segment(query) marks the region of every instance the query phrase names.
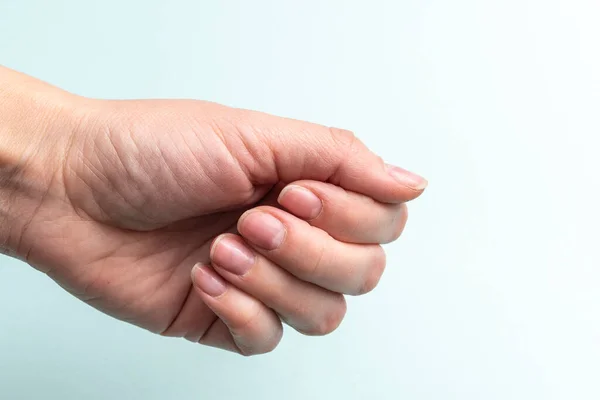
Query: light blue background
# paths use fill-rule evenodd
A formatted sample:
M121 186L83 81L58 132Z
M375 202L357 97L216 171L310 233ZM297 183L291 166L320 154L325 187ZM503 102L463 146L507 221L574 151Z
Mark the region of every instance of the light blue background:
M279 349L266 356L248 359L174 339L161 338L112 319L75 300L42 275L9 258L0 259L0 399L469 399L600 399L600 287L599 224L600 44L600 3L596 0L314 1L66 1L0 0L0 62L82 95L113 98L178 97L200 98L351 129L386 159L426 175L431 183L426 195L411 205L411 220L401 241L389 246L389 267L378 289L363 298L350 299L349 315L339 330L325 338L306 338L289 330Z

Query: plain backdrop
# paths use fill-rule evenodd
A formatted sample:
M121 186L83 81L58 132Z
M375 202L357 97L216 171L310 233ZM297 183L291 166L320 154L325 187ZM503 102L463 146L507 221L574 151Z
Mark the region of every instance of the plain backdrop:
M247 359L177 339L161 338L101 314L67 294L45 276L12 259L0 258L0 399L461 399L600 399L599 141L600 119L600 3L596 0L496 0L312 1L42 0L0 0L0 62L82 95L107 98L199 98L350 129L387 160L425 175L431 184L424 196L409 206L411 217L402 240L388 246L389 266L379 287L366 297L349 299L349 314L340 329L326 338L306 338L288 329L280 347L269 355Z

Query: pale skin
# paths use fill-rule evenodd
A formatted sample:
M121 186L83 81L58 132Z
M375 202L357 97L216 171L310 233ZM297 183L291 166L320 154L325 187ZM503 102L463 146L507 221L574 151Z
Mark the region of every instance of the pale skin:
M250 356L274 350L282 337L282 322L307 335L326 335L338 327L347 311L344 295L362 295L376 287L385 267L385 253L380 245L398 239L407 221L406 202L420 196L427 183L423 178L397 167L388 166L348 131L200 101L184 100L146 100L118 101L90 99L72 94L0 66L0 242L4 253L20 258L47 275L72 294L104 313L162 335L174 336Z

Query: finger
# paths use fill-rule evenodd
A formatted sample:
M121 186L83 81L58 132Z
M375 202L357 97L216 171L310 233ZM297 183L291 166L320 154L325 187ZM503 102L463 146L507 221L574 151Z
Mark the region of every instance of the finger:
M285 187L281 192L278 199L279 204L298 217L308 221L312 225L325 231L337 240L354 243L388 243L397 239L403 230L407 220L407 206L403 203L397 204L381 203L367 196L346 190L331 184L313 181L298 181Z
M366 293L374 288L382 275L385 265L385 254L380 245L346 243L336 240L324 231L282 210L267 206L260 206L245 213L238 222L238 230L255 250L299 278L335 292L356 295Z
M212 245L211 252L211 260L216 272L236 287L247 293L275 311L286 323L302 333L312 335L325 335L336 329L342 321L346 311L346 304L343 295L335 293L299 279L283 269L265 257L251 249L239 235L225 234L216 238Z
M235 148L234 154L239 154L238 160L245 168L252 182L271 183L277 180L288 182L304 179L327 181L349 190L367 195L379 201L392 203L409 201L419 196L427 185L427 181L420 176L401 168L385 164L382 159L372 152L350 131L249 111L238 109L234 125L242 143L230 142L231 147ZM247 145L253 141L264 144L268 147L257 145ZM231 129L231 118L225 124Z
M228 329L230 335L225 338L215 338L212 327L200 342L210 345L214 345L224 349L237 351L244 355L251 355L269 352L276 347L282 336L282 328L280 320L274 312L257 300L226 282L216 274L210 266L197 264L192 271L192 278L195 290L199 293L206 304L219 318Z

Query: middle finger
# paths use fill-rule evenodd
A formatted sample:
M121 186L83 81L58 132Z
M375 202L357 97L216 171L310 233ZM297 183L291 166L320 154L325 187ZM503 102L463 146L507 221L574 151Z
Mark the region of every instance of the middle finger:
M388 204L379 202L367 196L345 190L340 187L328 183L305 180L295 182L286 186L281 192L278 198L278 203L288 211L300 218L325 231L337 240L353 243L368 243L379 244L388 243L397 239L400 235L407 221L407 209L406 204Z
M260 206L246 212L238 221L238 231L251 245L255 250L300 279L309 282L335 292L356 295L363 294L373 289L378 282L385 266L385 254L381 246L373 244L357 244L338 241L324 231L282 210L268 206Z

